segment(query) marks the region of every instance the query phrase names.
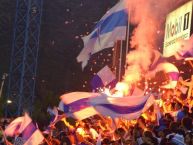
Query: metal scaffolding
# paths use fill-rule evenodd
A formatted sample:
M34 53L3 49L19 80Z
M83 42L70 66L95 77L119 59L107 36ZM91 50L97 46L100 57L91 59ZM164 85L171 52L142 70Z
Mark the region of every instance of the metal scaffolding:
M14 28L13 43L12 47L10 67L7 99L12 101L6 106L5 115L8 116L17 116L21 115L24 110L28 111L30 113L32 112L35 93L36 72L37 68L37 63L39 47L40 30L42 11L43 0L17 0L16 9Z

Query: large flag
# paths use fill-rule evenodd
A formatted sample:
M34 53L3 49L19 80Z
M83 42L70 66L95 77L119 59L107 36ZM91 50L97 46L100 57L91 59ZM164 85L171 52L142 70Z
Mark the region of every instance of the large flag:
M100 88L105 87L110 87L110 88L114 87L117 82L116 79L116 77L109 67L107 65L103 68L95 75L94 76L91 81L92 90L96 90L95 91Z
M113 47L116 40L125 40L126 35L126 31L128 23L128 14L126 9L124 0L122 0L118 3L105 14L97 24L93 31L87 36L83 38L84 43L84 47L78 56L77 59L78 62L82 62L82 68L84 68L86 66L89 59L91 55L102 50L103 49L111 47Z
M112 118L123 117L129 119L134 119L138 118L141 114L143 112L154 103L154 99L151 98L153 97L146 96L140 95L142 96L137 96L117 97L110 97L104 94L100 93L79 92L72 92L74 93L64 94L61 98L61 103L63 103L63 107L68 107L68 111L66 113L67 115L80 120L85 119L92 116L97 114L101 114L107 116L111 116ZM62 105L60 105L61 111L62 109Z

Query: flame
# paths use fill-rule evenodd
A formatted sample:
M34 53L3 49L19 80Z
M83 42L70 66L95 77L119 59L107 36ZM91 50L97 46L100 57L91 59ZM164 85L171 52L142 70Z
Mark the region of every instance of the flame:
M129 85L126 83L122 82L118 82L116 85L115 89L119 92L123 94L124 95L128 94L129 89Z
M108 96L115 97L123 97L128 95L130 90L130 88L129 84L128 84L125 82L118 82L116 85L114 90L110 90L109 88L102 88L100 91Z

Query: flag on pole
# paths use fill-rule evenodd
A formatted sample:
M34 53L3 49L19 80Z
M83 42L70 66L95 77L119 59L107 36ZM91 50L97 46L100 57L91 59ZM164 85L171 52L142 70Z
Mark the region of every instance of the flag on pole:
M24 145L36 145L42 143L44 138L41 132L37 127L32 121L32 120L27 113L25 113L24 118L24 119L19 130L22 136L22 138L24 141Z
M107 65L104 67L95 75L94 76L91 81L92 90L96 90L95 91L100 88L105 87L110 87L110 88L114 87L117 82L116 79L116 77L109 67Z
M126 9L124 0L122 0L119 2L105 14L97 24L93 31L87 36L85 37L83 37L84 47L80 53L77 57L77 61L80 62L82 62L82 68L84 69L85 65L86 66L89 59L91 55L100 51L106 48L113 47L116 40L125 40L126 35L126 31L128 23L128 14Z

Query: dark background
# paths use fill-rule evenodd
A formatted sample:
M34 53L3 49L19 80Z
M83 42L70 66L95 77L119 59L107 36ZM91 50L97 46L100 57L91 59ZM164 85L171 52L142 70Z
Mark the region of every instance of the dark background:
M92 31L97 21L104 15L106 11L114 5L119 0L53 0L55 1L47 0L43 0L43 8L40 39L40 45L38 63L38 69L36 85L35 114L45 112L47 107L50 106L58 105L59 100L59 96L67 92L76 91L90 91L90 86L89 81L95 72L96 72L105 65L105 61L110 64L111 53L111 49L107 49L101 53L96 55L90 60L89 64L83 72L81 68L81 64L77 63L76 58L83 47L83 43L81 37L86 35ZM0 78L5 73L9 73L9 64L12 45L13 31L14 26L13 25L15 13L16 0L0 0ZM4 86L2 98L5 99L7 90L8 78L7 78ZM107 58L104 62L103 58ZM2 115L2 108L1 113Z

